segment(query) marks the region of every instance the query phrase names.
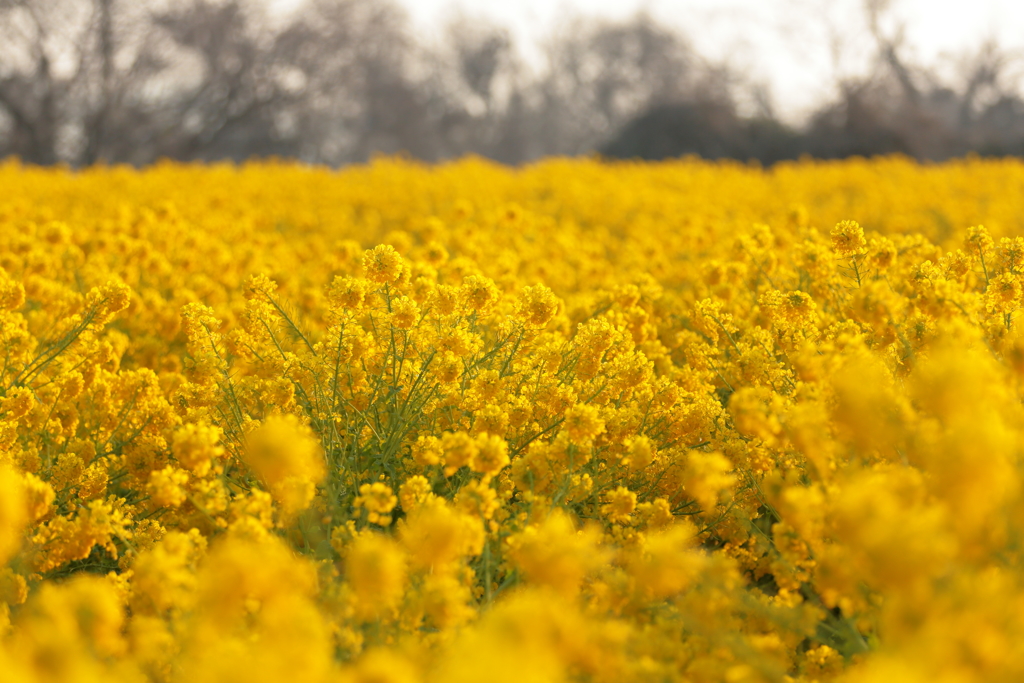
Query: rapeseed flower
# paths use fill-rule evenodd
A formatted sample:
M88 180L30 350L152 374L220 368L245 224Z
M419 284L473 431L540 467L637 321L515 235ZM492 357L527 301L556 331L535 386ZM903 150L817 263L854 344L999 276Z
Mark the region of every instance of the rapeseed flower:
M1020 161L971 159L922 166L903 158L784 164L770 169L684 160L651 165L560 159L510 171L477 158L431 167L384 158L340 172L275 163L82 171L0 164L0 582L0 670L16 681L260 681L637 680L827 681L908 680L1016 681L1024 662L1011 645L1023 636L1021 558L1024 340L1021 323L1024 234Z
M389 514L394 508L398 502L398 497L394 495L391 488L382 482L376 482L371 484L364 484L360 486L359 493L354 502L354 506L363 508L367 511L369 523L381 525L388 525L391 520Z
M396 282L403 272L403 260L399 253L391 245L380 245L366 252L363 258L363 267L367 279L375 283L382 284Z
M831 232L833 250L841 257L849 257L862 254L867 244L863 228L855 221L847 220L837 223Z

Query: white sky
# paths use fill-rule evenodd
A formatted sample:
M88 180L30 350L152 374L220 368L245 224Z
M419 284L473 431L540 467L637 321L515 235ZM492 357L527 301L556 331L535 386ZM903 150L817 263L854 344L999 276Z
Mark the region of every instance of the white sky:
M861 9L864 0L401 0L422 36L440 35L440 27L457 12L472 18L488 19L510 27L527 59L538 60L536 42L572 13L623 19L642 9L663 22L683 30L699 54L716 61L725 60L757 82L770 85L778 112L786 118L797 119L830 94L836 72L852 74L865 70L872 48ZM952 73L958 57L975 49L992 37L1003 47L1024 56L1024 0L891 0L888 25L901 21L906 27L907 57L929 66L941 64Z

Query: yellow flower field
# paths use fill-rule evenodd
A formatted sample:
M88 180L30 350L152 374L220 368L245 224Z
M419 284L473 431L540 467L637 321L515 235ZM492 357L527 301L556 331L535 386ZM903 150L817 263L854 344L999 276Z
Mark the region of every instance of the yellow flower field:
M514 171L473 158L433 168L391 158L337 172L282 163L67 170L0 164L0 676L4 683L66 682L529 683L536 681L849 681L1024 681L1024 321L1024 162L969 159L935 166L890 159L782 164L770 170L732 163L605 164L594 160L551 160Z

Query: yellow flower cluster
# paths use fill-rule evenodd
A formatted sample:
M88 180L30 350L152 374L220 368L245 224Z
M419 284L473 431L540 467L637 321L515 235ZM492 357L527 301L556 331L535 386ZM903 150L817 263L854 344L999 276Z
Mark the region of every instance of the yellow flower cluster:
M397 159L336 172L281 163L66 170L0 164L0 678L6 682L392 682L669 681L704 682L1020 681L1024 675L1024 383L1024 163L971 159L927 166L891 159L785 163L768 170L731 163L604 164L593 160L551 160L516 171L473 159L431 168Z

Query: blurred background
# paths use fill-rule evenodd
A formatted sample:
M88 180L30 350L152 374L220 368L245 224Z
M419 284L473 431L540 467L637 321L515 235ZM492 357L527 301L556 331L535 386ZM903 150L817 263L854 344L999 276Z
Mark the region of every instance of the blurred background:
M400 153L431 162L473 153L512 165L551 155L599 154L610 157L657 159L687 154L773 163L784 159L901 153L928 161L974 153L985 155L1024 155L1023 49L1024 3L1005 0L950 2L907 0L563 0L501 0L454 5L442 0L0 0L0 154L36 164L150 163L161 158L204 161L278 156L334 166L364 161L376 154Z

